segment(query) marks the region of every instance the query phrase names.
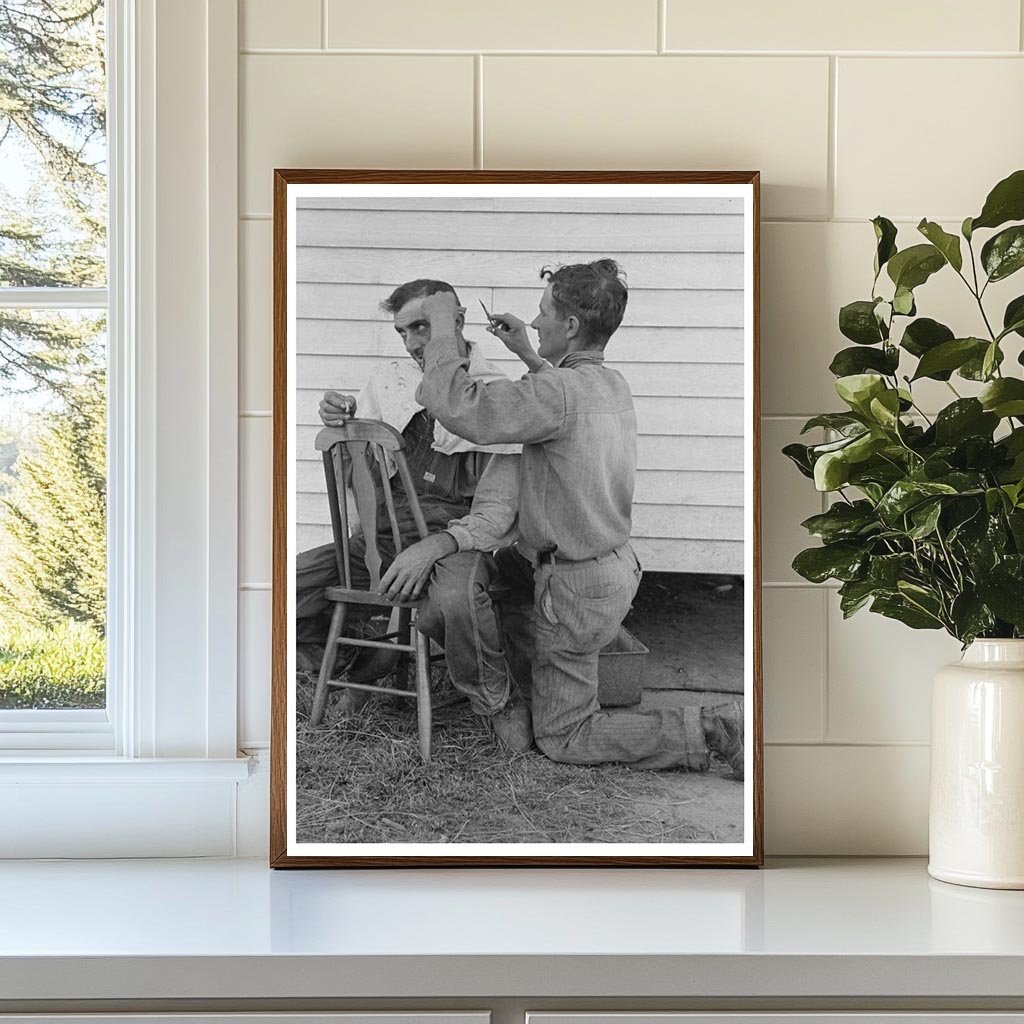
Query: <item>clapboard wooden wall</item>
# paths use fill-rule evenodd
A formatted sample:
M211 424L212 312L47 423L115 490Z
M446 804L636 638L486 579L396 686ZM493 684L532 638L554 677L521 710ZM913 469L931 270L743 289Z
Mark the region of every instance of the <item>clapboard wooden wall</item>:
M743 217L739 199L394 199L303 198L297 212L298 541L300 550L331 539L321 463L313 448L319 399L325 389L357 393L381 359L405 358L402 343L378 303L400 282L424 276L450 281L469 313L465 335L514 378L524 367L485 331L480 299L494 312L510 311L530 322L544 287L538 276L542 265L587 261L608 255L620 261L631 289L625 319L606 351L610 365L625 375L635 397L640 435L633 543L646 570L743 573L743 508L746 497L743 470Z

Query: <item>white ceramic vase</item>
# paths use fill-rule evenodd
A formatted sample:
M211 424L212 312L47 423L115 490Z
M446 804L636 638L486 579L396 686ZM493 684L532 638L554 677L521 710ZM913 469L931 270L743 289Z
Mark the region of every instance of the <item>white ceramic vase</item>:
M944 667L937 673L933 685L929 859L929 874L942 881L987 888L1024 889L1024 639L1012 640L977 640L968 647L959 663Z

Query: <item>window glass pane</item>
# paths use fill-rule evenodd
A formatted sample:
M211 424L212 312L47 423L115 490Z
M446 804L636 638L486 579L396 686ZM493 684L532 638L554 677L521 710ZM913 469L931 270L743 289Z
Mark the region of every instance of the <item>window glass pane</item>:
M105 316L100 310L56 311L0 309L0 628L0 709L103 707L105 703L106 493L106 355Z
M106 283L106 81L104 43L104 6L101 0L0 0L0 287L95 287Z

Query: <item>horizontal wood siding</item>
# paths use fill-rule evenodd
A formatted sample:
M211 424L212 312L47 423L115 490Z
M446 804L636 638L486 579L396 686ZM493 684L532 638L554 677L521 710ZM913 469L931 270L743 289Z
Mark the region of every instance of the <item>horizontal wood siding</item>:
M298 544L303 548L331 540L321 461L311 445L319 424L316 410L324 389L358 393L381 359L403 356L403 348L379 302L401 281L427 276L451 281L468 311L466 333L510 378L520 376L523 366L485 332L480 299L494 312L510 311L531 320L542 289L540 267L613 256L629 276L630 296L625 321L608 349L608 364L626 376L635 397L640 435L633 540L642 563L649 570L740 573L743 569L743 507L747 497L743 465L743 383L744 377L742 219L738 200L534 200L451 199L407 200L307 198L300 201L297 219L297 413Z

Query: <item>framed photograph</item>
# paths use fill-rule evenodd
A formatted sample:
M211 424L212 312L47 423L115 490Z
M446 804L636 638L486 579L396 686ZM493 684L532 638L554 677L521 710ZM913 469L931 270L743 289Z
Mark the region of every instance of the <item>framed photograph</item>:
M556 172L276 170L274 209L274 473L271 866L758 865L762 863L762 754L758 385L759 177L757 172Z

